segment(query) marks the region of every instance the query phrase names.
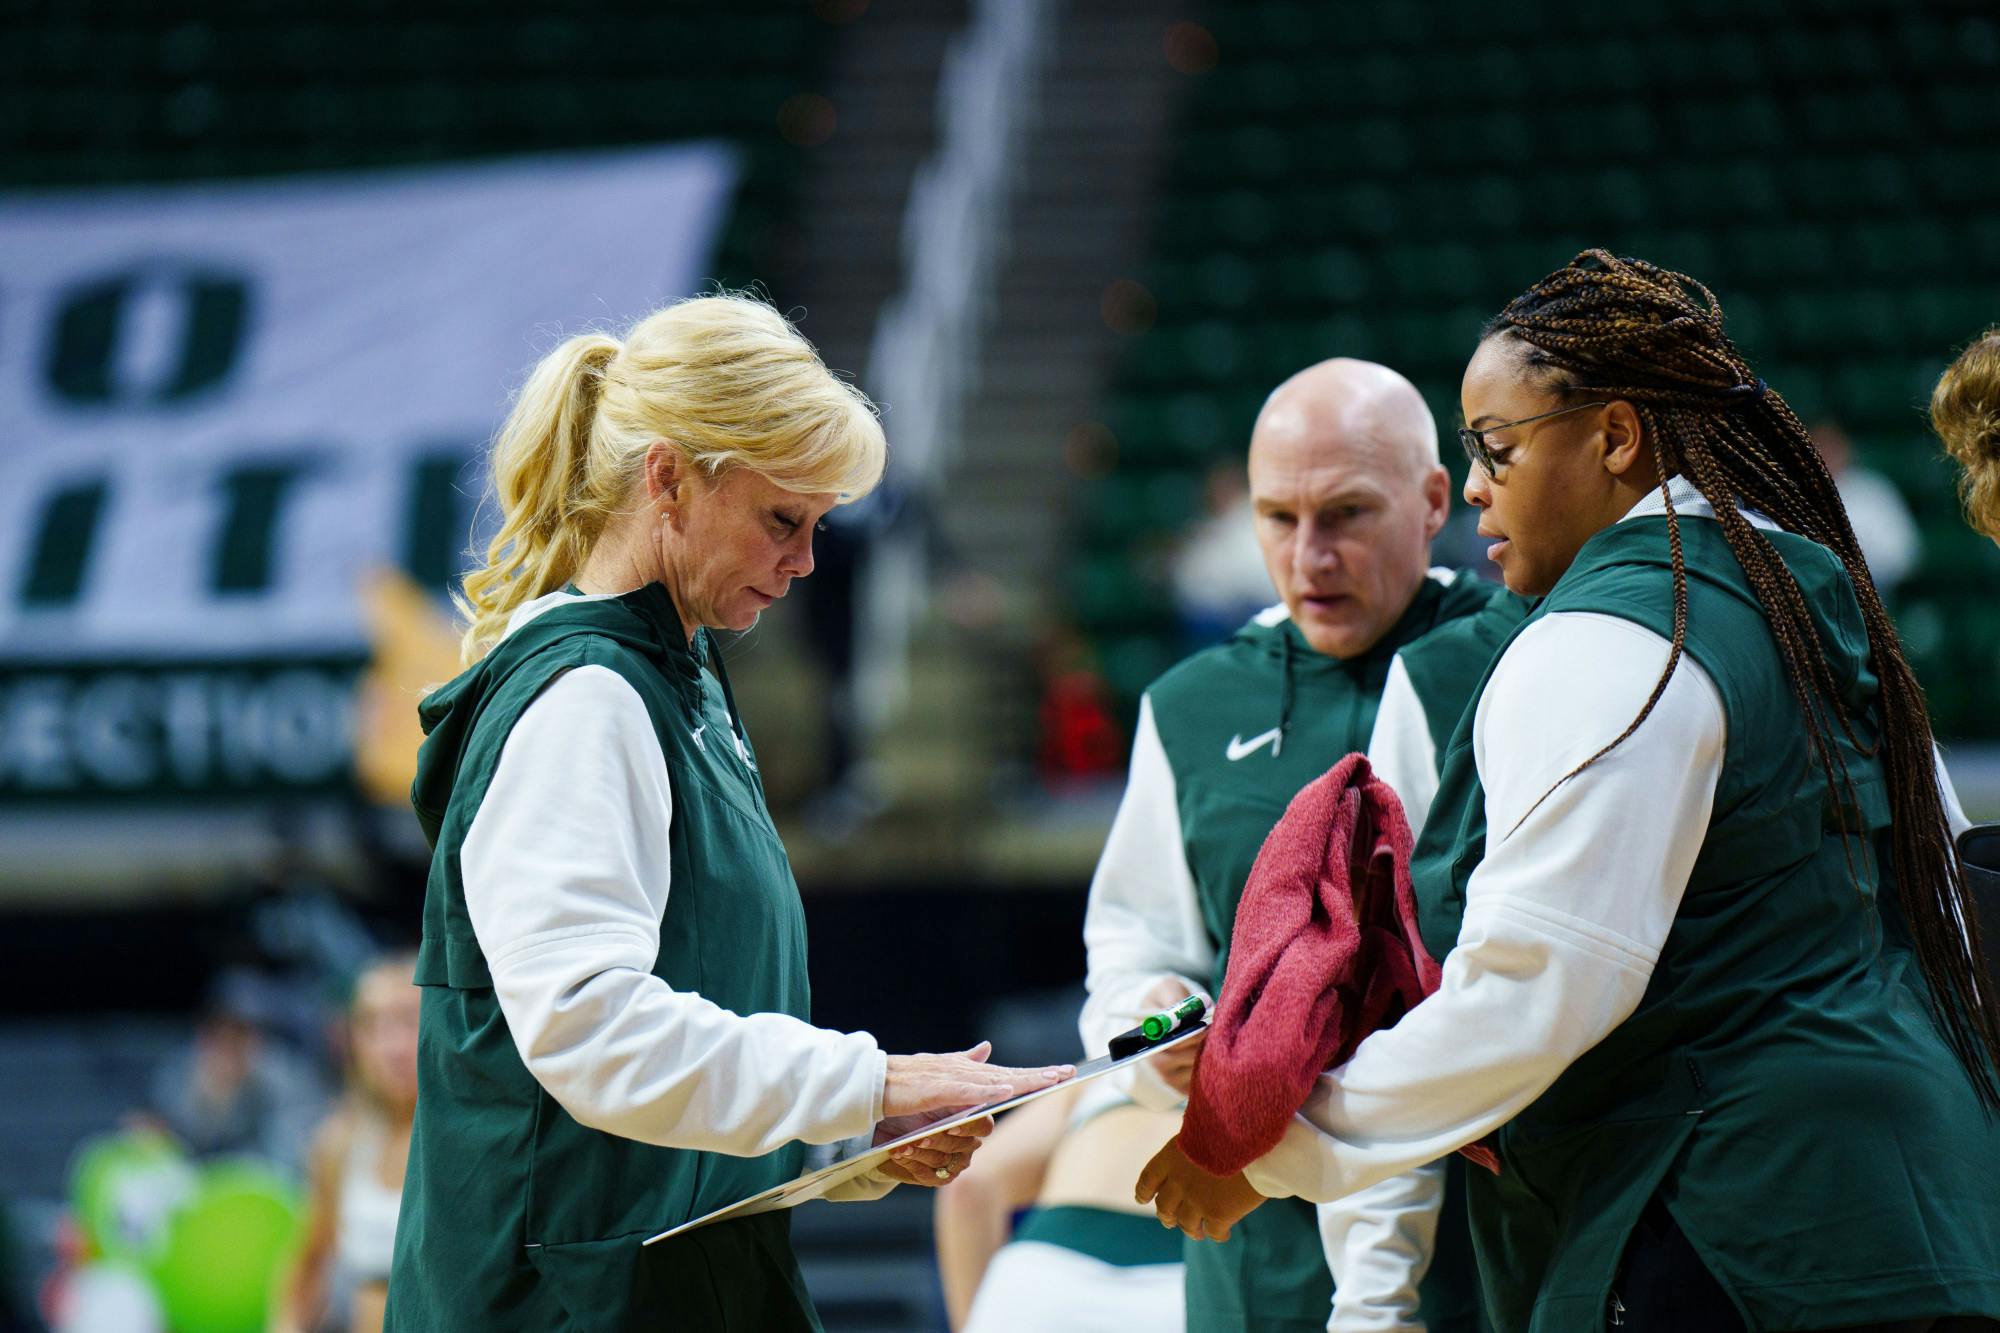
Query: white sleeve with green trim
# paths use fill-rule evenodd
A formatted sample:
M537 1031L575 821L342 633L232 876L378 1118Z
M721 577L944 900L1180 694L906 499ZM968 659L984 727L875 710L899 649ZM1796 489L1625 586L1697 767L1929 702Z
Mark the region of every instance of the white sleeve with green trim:
M620 675L599 665L567 671L524 711L505 741L488 790L462 844L460 856L467 909L511 1035L527 1069L576 1120L592 1128L657 1145L756 1157L796 1140L823 1144L870 1131L881 1117L886 1058L870 1034L830 1032L779 1012L739 1015L653 974L669 892L673 794L655 730L641 697Z

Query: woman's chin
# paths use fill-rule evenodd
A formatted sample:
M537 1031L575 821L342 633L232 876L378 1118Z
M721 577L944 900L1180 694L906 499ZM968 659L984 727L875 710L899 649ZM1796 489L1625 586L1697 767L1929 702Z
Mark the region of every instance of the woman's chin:
M1525 568L1517 561L1509 561L1501 565L1501 579L1509 591L1523 597L1536 598L1546 595L1553 587L1558 577L1548 577L1546 573Z
M1493 560L1499 571L1502 582L1510 592L1526 597L1538 596L1547 589L1535 586L1538 582L1531 571L1524 566L1511 549L1511 544L1501 544L1498 555Z

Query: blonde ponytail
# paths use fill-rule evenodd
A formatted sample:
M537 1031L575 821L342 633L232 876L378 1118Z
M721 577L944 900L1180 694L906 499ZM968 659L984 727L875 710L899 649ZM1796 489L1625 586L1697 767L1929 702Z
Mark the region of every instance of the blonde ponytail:
M874 405L859 390L832 375L808 341L770 305L748 296L721 294L684 300L642 317L622 339L601 333L573 336L547 355L528 377L492 447L490 475L502 519L481 567L467 574L454 600L468 623L460 651L468 666L493 646L516 608L563 586L577 574L612 517L632 507L647 449L656 439L668 442L712 476L741 465L796 493L835 493L844 504L866 494L880 480L887 450Z
M578 572L623 489L593 504L592 465L593 427L605 369L623 348L618 339L597 333L572 336L542 359L523 386L491 450L490 472L503 522L488 546L485 565L467 574L453 600L469 622L460 650L467 664L481 656L504 632L509 615L520 605L561 587Z

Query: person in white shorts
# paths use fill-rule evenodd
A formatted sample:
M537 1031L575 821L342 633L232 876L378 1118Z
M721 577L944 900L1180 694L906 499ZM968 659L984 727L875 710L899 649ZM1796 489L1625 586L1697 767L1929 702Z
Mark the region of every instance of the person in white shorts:
M1005 1117L985 1145L981 1169L938 1191L935 1234L951 1326L958 1333L1124 1333L1138 1327L1150 1333L1181 1333L1185 1326L1181 1239L1133 1201L1131 1181L1147 1159L1178 1127L1179 1115L1145 1109L1101 1080L1046 1096ZM1010 1229L1014 1212L1029 1209Z

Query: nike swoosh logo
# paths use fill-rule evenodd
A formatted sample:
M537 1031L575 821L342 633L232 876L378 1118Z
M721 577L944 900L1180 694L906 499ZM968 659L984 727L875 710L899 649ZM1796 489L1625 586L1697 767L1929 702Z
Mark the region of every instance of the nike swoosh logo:
M1245 742L1239 734L1232 737L1226 748L1226 756L1229 761L1239 761L1268 744L1274 744L1280 736L1280 729L1275 727ZM1274 745L1273 754L1277 752Z

